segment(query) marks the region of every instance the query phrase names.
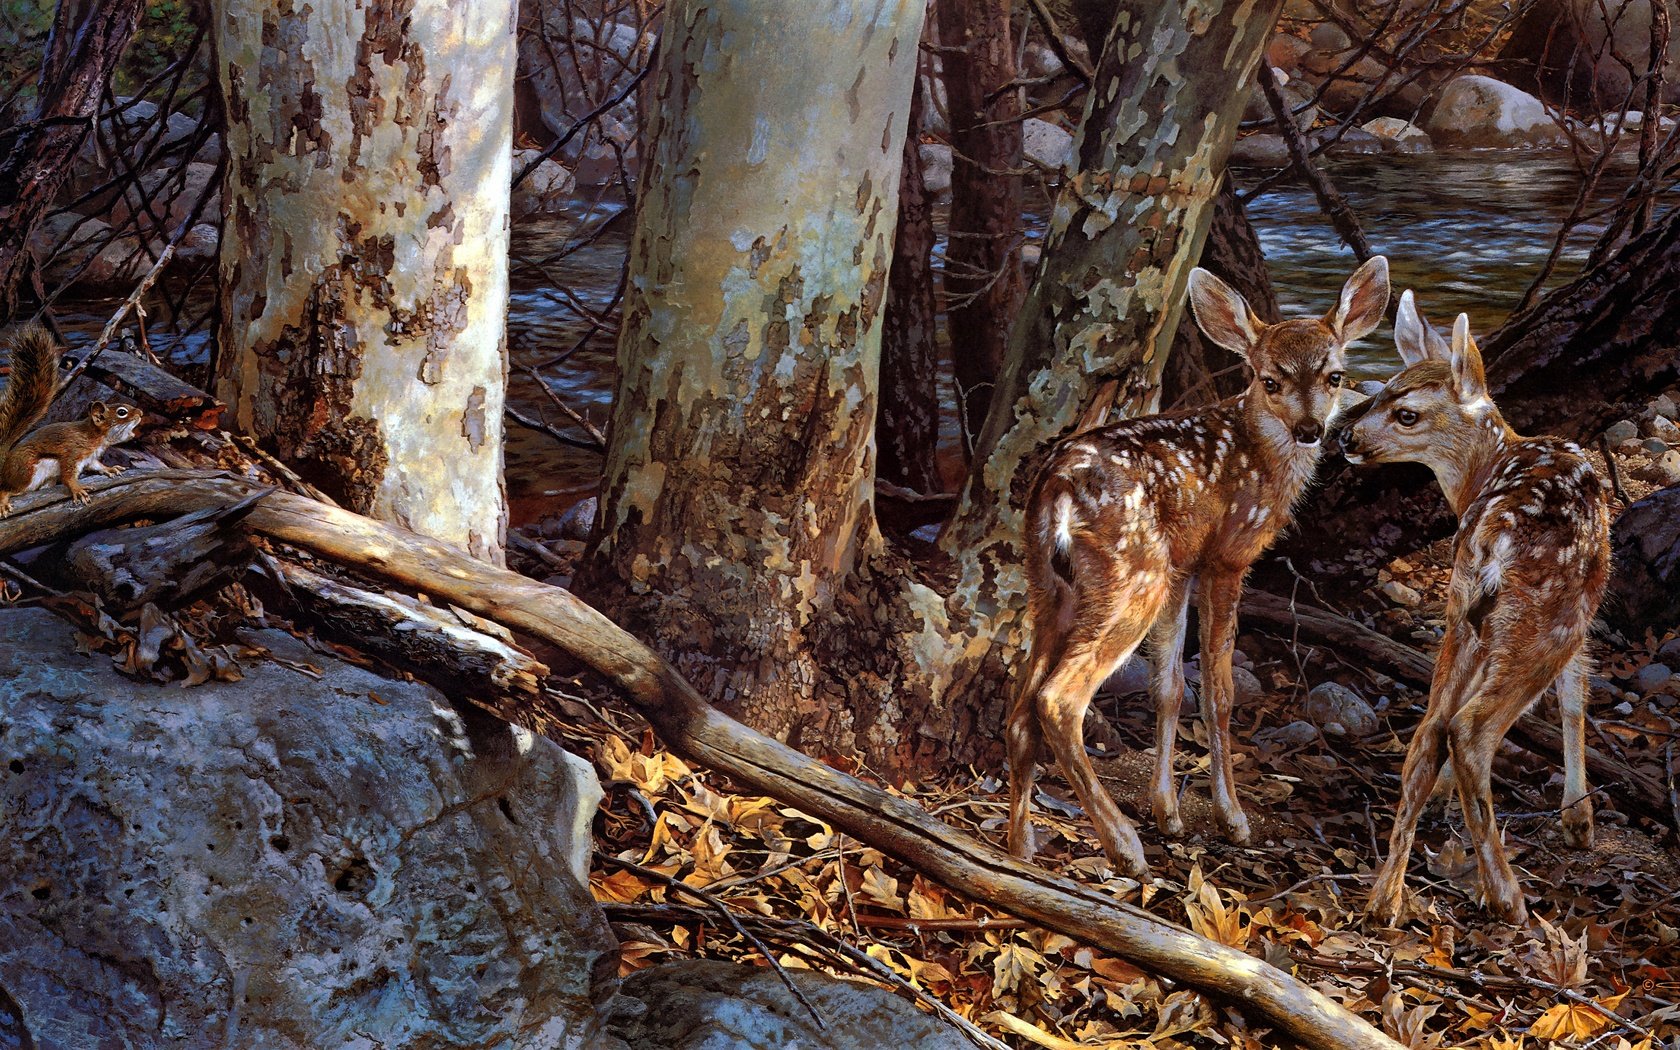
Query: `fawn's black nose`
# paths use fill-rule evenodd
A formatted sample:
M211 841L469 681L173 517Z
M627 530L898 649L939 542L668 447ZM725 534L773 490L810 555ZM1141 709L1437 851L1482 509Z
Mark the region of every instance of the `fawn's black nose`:
M1318 443L1323 434L1323 427L1321 423L1315 420L1307 420L1295 424L1293 428L1293 436L1298 443L1305 445L1313 445Z
M1343 455L1357 451L1358 441L1353 427L1345 427L1338 436L1338 445Z

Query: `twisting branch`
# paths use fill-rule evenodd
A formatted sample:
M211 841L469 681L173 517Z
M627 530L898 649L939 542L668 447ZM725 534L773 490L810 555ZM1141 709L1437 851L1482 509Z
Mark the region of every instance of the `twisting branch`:
M1327 177L1311 160L1299 129L1289 114L1269 69L1262 68L1256 77L1276 120L1296 169L1308 183L1339 236L1350 246L1362 263L1375 254L1358 220L1344 198Z

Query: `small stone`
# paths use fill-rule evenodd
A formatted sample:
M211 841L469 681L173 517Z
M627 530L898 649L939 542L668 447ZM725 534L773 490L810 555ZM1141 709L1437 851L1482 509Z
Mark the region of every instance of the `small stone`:
M1310 35L1312 45L1320 51L1339 52L1352 46L1352 42L1346 32L1332 22L1324 21L1315 25Z
M1305 717L1331 735L1347 735L1356 738L1366 737L1377 731L1379 722L1375 709L1350 688L1337 682L1325 682L1316 686L1309 692L1303 713Z
M1390 571L1401 574L1407 574L1415 571L1415 567L1406 558L1395 558L1389 565Z
M1234 666L1232 670L1233 688L1233 696L1234 702L1240 704L1257 700L1263 695L1263 687L1257 676L1247 668Z
M918 148L923 168L924 189L937 196L949 193L952 185L953 161L952 147L941 143L922 143Z
M1122 697L1148 693L1151 680L1151 672L1148 662L1140 655L1135 655L1105 680L1103 691Z
M1648 437L1661 439L1671 445L1680 444L1680 425L1669 419L1659 414L1653 414L1647 421L1645 425L1645 431Z
M1644 439L1641 443L1641 447L1646 451L1654 455L1659 455L1669 450L1669 443L1660 438L1653 437Z
M1396 580L1391 580L1382 584L1379 589L1382 594L1397 604L1406 607L1415 607L1422 601L1421 595L1414 589Z
M1613 445L1619 445L1624 442L1638 437L1639 429L1636 423L1631 420L1623 419L1611 424L1604 433L1608 442Z
M1633 455L1644 451L1641 443L1641 439L1634 437L1614 444L1615 450L1625 456Z
M598 509L598 497L590 496L574 504L559 516L558 533L561 538L580 541L587 541Z
M1623 701L1612 709L1613 713L1624 718L1632 715L1634 708L1633 704L1627 701Z
M1318 739L1319 730L1307 721L1297 720L1278 727L1267 727L1256 732L1254 738L1257 743L1281 750L1308 746Z
M1680 635L1663 643L1656 651L1655 655L1658 660L1669 663L1680 663Z
M1680 484L1680 452L1672 449L1665 452L1654 461L1653 471L1658 481L1665 485L1673 485Z
M1680 405L1676 404L1674 397L1667 393L1660 395L1651 402L1649 407L1651 411L1657 415L1672 421L1680 421Z
M1633 681L1638 690L1642 694L1648 694L1656 692L1666 686L1673 676L1672 670L1665 664L1653 662L1640 669L1634 676Z
M1066 165L1072 154L1073 134L1040 118L1030 118L1022 123L1023 156L1040 167L1058 171Z
M1287 167L1291 162L1289 152L1281 136L1269 133L1254 133L1239 139L1234 146L1230 158L1230 164L1237 166L1275 168Z
M1246 652L1240 649L1234 649L1232 655L1232 662L1234 667L1239 667L1252 668L1253 662Z

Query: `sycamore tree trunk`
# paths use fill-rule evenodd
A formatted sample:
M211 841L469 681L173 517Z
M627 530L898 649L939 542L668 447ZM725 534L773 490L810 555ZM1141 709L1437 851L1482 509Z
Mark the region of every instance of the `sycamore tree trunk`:
M220 76L226 102L228 165L221 257L219 395L232 406L235 425L258 436L312 482L352 509L458 544L480 558L500 562L506 522L502 461L508 226L516 2L317 0L308 6L220 0L215 27Z
M882 319L923 4L918 0L808 0L795 6L769 0L678 0L669 7L648 103L650 154L643 178L620 335L618 380L598 529L577 584L590 601L667 654L710 699L755 725L816 753L891 755L913 746L893 689L914 640L899 638L888 618L907 598L901 568L889 565L874 519L875 426Z
M73 170L73 161L85 137L91 134L101 98L146 6L141 0L58 0L37 86L36 102L27 119L0 132L0 325L9 322L16 313L21 286L32 263L27 244Z
M1216 0L1192 5L1129 0L1114 5L1116 14L1100 56L1075 148L1078 171L1064 183L1051 215L1043 255L1010 341L1010 350L958 509L940 544L958 563L963 583L953 617L980 628L974 640L990 636L1005 659L1020 649L1022 510L1041 448L1070 430L1106 382L1117 383L1122 413L1141 414L1157 407L1162 371L1178 326L1188 275L1199 257L1242 108L1243 94L1271 33L1282 0Z

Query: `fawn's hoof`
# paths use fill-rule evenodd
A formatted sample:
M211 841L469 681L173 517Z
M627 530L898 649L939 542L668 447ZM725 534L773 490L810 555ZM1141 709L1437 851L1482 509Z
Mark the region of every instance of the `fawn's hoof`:
M1594 844L1594 825L1590 814L1584 819L1579 818L1572 820L1565 816L1562 827L1562 838L1568 846L1581 849L1591 849Z
M1221 814L1219 820L1225 836L1227 840L1234 844L1241 845L1247 845L1251 842L1252 834L1245 814L1239 811L1233 814Z
M1526 906L1520 888L1513 886L1506 889L1487 894L1487 908L1501 920L1512 925L1524 925L1527 918Z
M1163 834L1171 838L1182 838L1185 834L1185 826L1180 816L1176 812L1158 819L1158 825Z

